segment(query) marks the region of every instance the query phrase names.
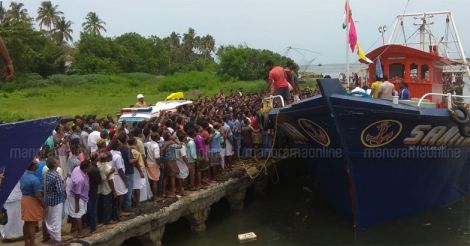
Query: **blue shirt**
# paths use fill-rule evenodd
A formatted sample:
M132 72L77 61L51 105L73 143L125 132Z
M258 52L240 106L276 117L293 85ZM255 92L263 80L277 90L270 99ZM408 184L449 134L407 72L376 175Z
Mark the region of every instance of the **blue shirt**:
M37 170L36 169L35 174L39 179L42 187L43 183L43 177L42 173L43 169L46 165L46 163L44 162L39 162L39 166Z
M241 134L241 130L242 126L239 120L238 119L234 121L232 129L233 129L233 133L236 134Z
M216 153L221 151L221 135L219 131L218 130L214 130L214 134L211 143L210 148L210 152L212 153Z
M166 161L176 161L177 157L176 156L176 150L178 147L178 145L176 144L170 144L166 149L164 155Z
M408 88L404 88L401 93L401 100L409 100L409 93Z
M24 196L31 196L33 197L36 193L41 192L42 192L42 185L39 179L35 174L35 172L33 171L26 170L24 174L22 176L20 180L20 187L21 191Z

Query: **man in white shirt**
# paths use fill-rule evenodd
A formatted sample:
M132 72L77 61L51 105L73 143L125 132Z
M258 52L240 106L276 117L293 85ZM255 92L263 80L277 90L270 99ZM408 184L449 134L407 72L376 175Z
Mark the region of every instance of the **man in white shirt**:
M163 200L163 197L158 192L158 184L161 179L160 164L160 148L158 142L160 140L160 136L157 132L153 132L150 137L150 141L144 144L147 151L147 170L148 176L151 186L154 199L157 201Z
M115 176L114 173L115 171L110 160L112 160L112 154L108 152L107 154L101 154L97 163L97 166L100 172L102 182L99 186L99 190L100 200L104 202L102 202L102 208L99 214L102 218L103 224L110 224L111 220L118 221L117 209L116 205L113 200L115 192L114 187L114 180Z
M100 134L100 127L98 123L94 123L93 122L92 127L93 132L89 134L88 139L88 146L90 149L90 151L91 153L96 152L98 151L97 142L101 137Z

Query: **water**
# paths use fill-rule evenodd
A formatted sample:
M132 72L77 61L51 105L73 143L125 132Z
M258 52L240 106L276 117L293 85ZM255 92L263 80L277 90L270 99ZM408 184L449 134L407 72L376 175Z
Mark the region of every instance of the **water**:
M364 231L354 231L352 226L340 218L322 199L319 194L309 192L309 179L303 175L297 175L297 178L282 176L280 184L271 186L267 194L253 201L249 193L244 211L236 212L231 212L225 199L213 206L207 224L207 231L199 233L190 233L189 224L183 219L167 226L163 240L163 245L239 245L237 238L238 233L255 232L258 237L258 241L246 243L246 245L339 245L387 244L398 245L432 244L437 245L470 245L470 203L464 201L418 215L390 222L370 228Z
M329 75L333 78L338 78L340 73L346 73L346 64L322 64L321 67L318 63L318 65L312 65L307 68L304 66L300 66L300 71L304 71L305 69L309 72L313 72L317 74ZM358 73L358 74L363 76L364 75L366 70L363 70L368 67L364 64L354 63L350 65L350 73Z

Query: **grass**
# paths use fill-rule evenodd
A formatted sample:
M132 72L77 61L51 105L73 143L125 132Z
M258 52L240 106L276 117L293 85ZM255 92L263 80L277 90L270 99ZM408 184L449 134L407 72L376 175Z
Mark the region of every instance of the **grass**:
M262 81L231 81L223 82L211 72L189 72L176 74L172 76L164 77L141 73L106 75L97 74L83 75L55 75L45 79L35 75L28 75L20 77L11 82L1 82L0 87L0 122L10 122L22 119L30 119L51 116L94 114L101 116L109 114L113 115L123 107L126 107L135 103L137 94L141 93L145 95L146 102L153 104L166 98L171 92L182 91L186 92L188 98L193 98L199 95L211 96L217 93L222 89L226 92L233 90L241 90L245 92L262 91L266 84Z

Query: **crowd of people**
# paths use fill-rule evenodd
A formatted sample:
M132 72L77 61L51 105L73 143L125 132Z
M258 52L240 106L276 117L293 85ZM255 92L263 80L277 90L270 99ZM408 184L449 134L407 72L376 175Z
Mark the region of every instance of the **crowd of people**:
M256 116L262 105L261 102L266 93L243 93L237 90L226 96L223 91L212 98L202 96L191 104L181 106L174 112L167 111L161 112L159 116L143 122L117 122L110 116L99 118L91 115L74 117L70 122L62 122L47 140L37 157L30 164L10 197L9 213L17 216L18 221L24 221L22 232L26 245L34 245L38 222L42 221L43 240L58 244L62 242L61 230L63 223L71 223L71 231L77 238L100 230L100 224L106 225L116 223L126 216L143 201L151 201L158 203L166 199L176 199L186 194L187 190L194 191L205 189L215 182L221 181L222 171L232 169L237 159L258 159L265 158L272 143L273 129L262 129ZM274 85L271 93L281 95L289 102L291 90L287 86L282 70L269 74L269 82ZM136 107L146 106L143 95L139 95ZM298 93L299 97L307 97L312 95L305 91ZM6 230L14 231L8 224ZM18 222L12 226L21 227Z
M370 87L366 85L360 87L356 82L350 89L350 93L366 94L374 98L392 101L394 96L401 100L410 100L410 95L408 85L402 81L399 83L400 91L396 91L394 84L389 81L387 76L383 76L383 78L377 78L376 81L372 82Z

